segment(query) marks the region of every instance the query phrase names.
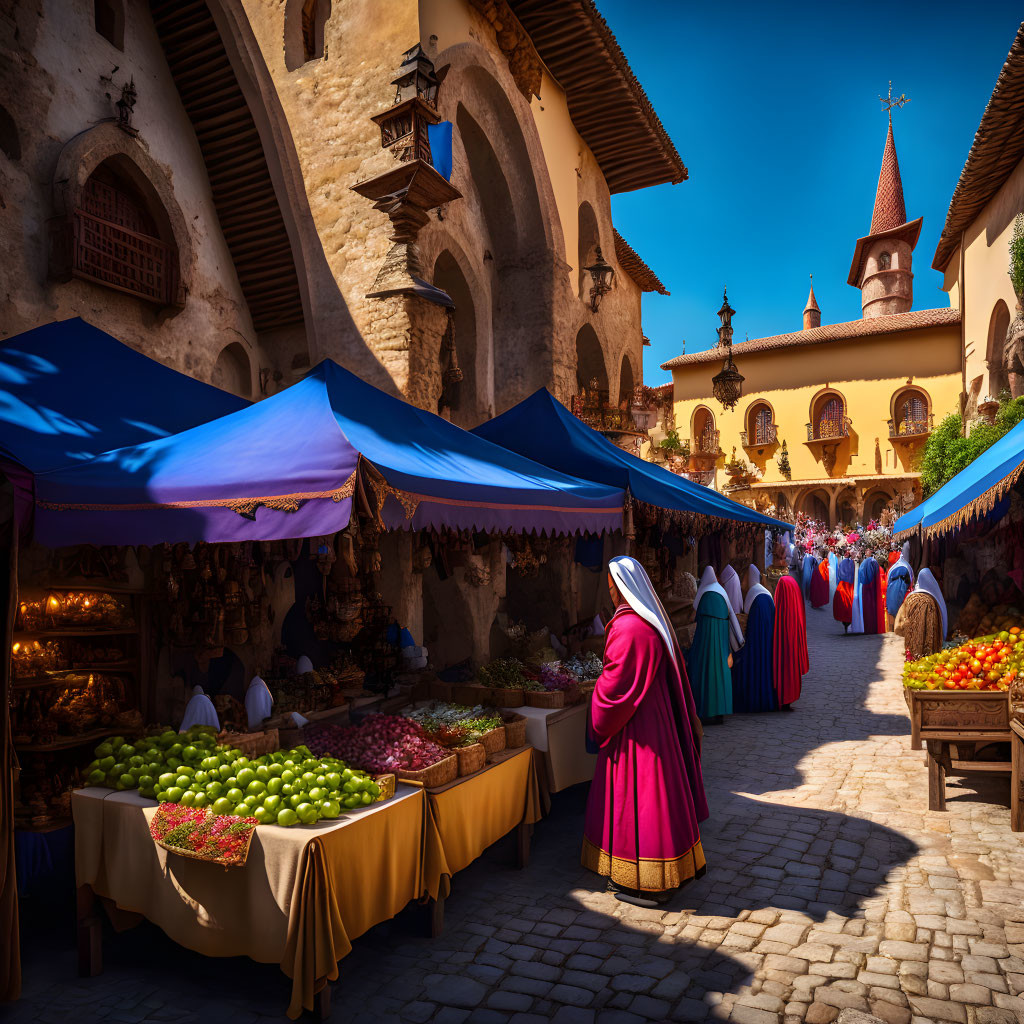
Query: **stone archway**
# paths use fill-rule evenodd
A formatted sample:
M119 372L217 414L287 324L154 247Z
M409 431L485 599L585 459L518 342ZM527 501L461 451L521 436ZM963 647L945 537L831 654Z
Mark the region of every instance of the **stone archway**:
M588 323L582 326L576 335L577 377L577 392L581 393L590 388L592 379L598 380L598 390L607 394L609 386L609 378L601 345L593 326Z
M450 296L454 303L454 335L458 365L464 375L458 390L458 401L451 409L451 421L467 429L477 426L485 417L486 408L481 409L481 398L478 386L479 374L479 360L477 334L477 316L472 290L458 261L449 249L444 249L436 259L433 270L432 283Z
M1001 299L996 302L991 314L986 353L986 363L989 374L989 394L997 399L1001 391L1009 387L1008 370L1016 376L1020 371L1017 367L1020 361L1017 355L1017 365L1008 366L1006 349L1011 318L1009 310L1005 302Z
M600 244L599 226L596 215L590 202L584 201L579 204L578 215L578 282L577 293L581 301L589 302L589 295L592 282L586 268L596 257L596 251Z
M617 401L620 405L624 400L631 405L636 380L631 360L628 353L623 353L620 368L618 387Z
M223 348L217 358L211 377L211 384L245 398L252 398L252 367L250 358L244 347L238 342L231 342Z
M550 272L550 228L542 209L537 177L519 118L504 90L490 72L476 63L460 69L461 99L454 114L457 135L468 174L458 182L468 211L478 210L484 237L479 242L491 275L491 334L493 341L494 388L496 412L502 412L551 380L551 326L554 320L553 284ZM485 312L477 308L478 320Z

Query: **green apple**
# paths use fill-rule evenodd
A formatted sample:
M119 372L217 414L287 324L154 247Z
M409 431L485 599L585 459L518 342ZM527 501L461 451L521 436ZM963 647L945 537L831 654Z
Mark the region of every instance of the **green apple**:
M256 772L247 766L237 772L237 784L241 787L247 787L250 783L256 779Z
M279 826L290 827L298 823L299 819L295 811L289 808L284 808L278 812L276 822Z
M116 763L115 758L111 755L107 755L99 760L98 767L108 774L111 771Z
M336 772L330 772L325 777L325 782L328 787L333 790L339 789L342 783L341 773Z
M179 786L172 786L165 790L169 802L179 803L185 791Z
M338 817L341 812L340 804L336 801L327 799L323 801L320 806L320 812L323 818L333 819Z
M320 786L314 786L309 790L308 795L310 801L314 802L319 801L325 798L328 791Z
M267 792L271 794L278 794L282 792L284 784L279 777L272 777L267 780L266 784Z
M218 780L211 780L206 787L206 792L209 798L214 799L218 798L224 792L224 784Z
M191 789L184 791L179 802L185 806L193 806L197 794Z
M275 813L283 806L281 796L277 795L268 795L263 802L263 807L270 811Z
M95 753L96 757L101 759L109 757L113 755L113 749L112 744L108 741L99 744L95 749Z
M187 775L179 773L176 777L174 785L180 787L184 790L189 788L192 779Z
M195 792L193 805L197 807L205 807L210 803L210 799L205 792Z
M256 776L257 779L265 783L271 778L271 774L267 765L259 764L255 770Z
M305 824L313 824L317 819L317 813L316 809L311 803L303 802L298 805L295 810L301 822Z
M88 774L88 784L91 786L102 786L105 781L106 777L105 773L100 769L95 769Z
M241 802L244 798L244 793L237 786L228 789L224 795L226 798L234 804Z
M266 784L258 779L253 779L246 787L245 792L247 797L256 796L260 796L266 792Z
M189 762L197 760L200 756L200 752L194 744L189 744L183 748L182 753L183 759Z
M211 805L211 811L216 815L225 815L231 813L233 805L231 801L224 797L220 797Z

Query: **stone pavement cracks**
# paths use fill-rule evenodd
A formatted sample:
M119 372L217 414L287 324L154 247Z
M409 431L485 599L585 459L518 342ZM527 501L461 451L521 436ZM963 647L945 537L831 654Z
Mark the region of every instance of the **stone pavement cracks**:
M1024 844L1010 830L1006 778L951 779L946 813L928 812L924 754L911 751L900 682L903 642L893 637L841 637L829 614L808 610L811 670L794 712L734 717L705 733L704 768L712 818L701 829L709 873L676 896L667 909L645 910L621 904L603 892L603 883L577 864L586 787L555 796L551 816L537 826L531 864L524 872L513 869L511 839L501 842L454 880L442 937L425 939L414 908L357 941L334 988L334 1017L355 1024L385 1021L449 1024L642 1024L646 1021L730 1020L742 1024L829 1024L845 1009L863 1011L891 1024L1024 1022ZM283 1017L287 983L277 968L241 960L213 961L179 949L150 925L107 939L105 975L93 980L75 979L69 921L47 949L28 938L25 998L5 1012L11 1022L208 1021L231 1024Z

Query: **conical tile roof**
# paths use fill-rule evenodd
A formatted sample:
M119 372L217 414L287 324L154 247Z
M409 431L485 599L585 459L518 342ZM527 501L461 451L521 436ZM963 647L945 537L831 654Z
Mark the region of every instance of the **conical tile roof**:
M870 230L871 234L887 231L906 223L906 211L902 184L894 140L891 115L888 130L879 178Z
M812 284L810 288L809 296L805 307L804 312L812 311L816 311L820 313L820 309L817 303Z

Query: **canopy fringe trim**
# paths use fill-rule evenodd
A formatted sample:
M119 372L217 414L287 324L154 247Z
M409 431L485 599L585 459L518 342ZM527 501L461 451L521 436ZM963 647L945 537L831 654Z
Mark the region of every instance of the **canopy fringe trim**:
M261 507L288 512L296 512L304 501L329 499L337 503L353 496L355 489L356 474L354 471L339 489L316 492L300 492L292 494L241 498L214 498L155 503L107 504L50 502L37 499L36 506L51 511L93 511L116 512L219 507L229 509L246 518L254 519L257 508Z
M987 515L1016 483L1024 472L1024 461L1008 475L953 514L936 523L923 529L925 537L933 537L962 528L975 519Z

